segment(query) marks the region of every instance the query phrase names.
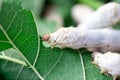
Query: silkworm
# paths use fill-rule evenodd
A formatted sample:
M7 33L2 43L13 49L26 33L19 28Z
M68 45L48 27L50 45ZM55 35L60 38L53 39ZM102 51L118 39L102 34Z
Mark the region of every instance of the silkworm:
M73 7L71 11L71 15L75 22L79 23L78 24L83 22L84 21L88 19L88 17L90 17L93 13L95 11L91 10L93 9L85 5L81 4L78 4L74 6Z
M116 3L112 2L113 3L109 3L99 8L89 20L85 21L80 25L79 24L77 28L72 27L64 28L62 28L53 33L49 34L49 38L48 35L43 36L43 40L47 41L52 46L57 46L61 48L68 47L74 49L78 49L84 47L91 51L95 51L99 49L101 51L105 52L110 50L111 51L120 51L120 44L119 46L120 40L120 31L109 29L100 29L100 28L104 28L110 26L114 24L120 20L120 5ZM44 38L47 36L47 39ZM98 29L95 29L95 28L99 28ZM89 29L84 29L87 28Z
M88 48L88 50L92 51L97 50L95 51L99 50L103 52L104 50L104 52L109 51L120 51L120 37L119 39L120 35L120 31L111 29L101 29L93 30L95 29L89 30L83 30L83 31L73 27L69 27L67 28L61 28L55 32L48 35L44 35L43 38L43 40L47 41L51 46L57 46L61 48L68 47L74 49L84 48Z
M120 54L116 53L108 52L104 54L103 54L99 52L94 52L93 55L94 61L91 63L94 64L94 65L99 67L101 71L100 73L108 75L110 75L114 78L112 79L115 80L119 77L120 77Z
M104 28L108 28L112 26L118 22L120 22L120 5L118 3L112 2L110 3L109 3L105 5L104 5L99 8L89 17L84 21L78 25L78 28L82 29L80 28L85 29L97 29Z
M120 31L109 28L107 27L110 27L115 24L119 21L120 21L120 5L116 3L109 3L99 8L88 20L84 21L79 25L78 24L77 28L75 27L61 28L56 31L56 32L44 35L42 38L42 39L47 42L52 46L50 47L55 47L64 48L66 47L74 49L85 48L86 48L90 51L95 52L93 55L94 60L92 63L96 65L101 69L101 73L108 74L109 74L114 78L112 79L116 80L116 78L120 77L120 54L115 53L111 53L114 52L120 52ZM103 54L95 51L106 52L108 53ZM112 51L111 52L107 52L110 51ZM102 28L104 29L101 29Z

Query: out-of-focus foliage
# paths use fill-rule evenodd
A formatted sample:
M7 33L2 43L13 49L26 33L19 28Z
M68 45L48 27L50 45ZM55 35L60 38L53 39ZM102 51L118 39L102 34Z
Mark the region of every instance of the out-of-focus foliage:
M120 3L120 0L112 0L118 3Z
M1 10L2 4L2 0L0 0L0 12Z
M79 2L89 6L93 8L94 9L96 9L104 4L104 2L96 0L79 0Z
M31 0L22 0L22 5L25 9L32 10L32 11L34 14L36 18L40 16L39 15L42 11L44 9L42 9L44 5L44 0L33 0L35 1Z
M43 36L45 34L51 33L55 31L56 31L56 23L54 21L40 20L41 19L37 20L36 24L37 23L36 25L38 26L38 31L40 36ZM47 29L46 30L46 28L47 28ZM42 29L42 30L41 31L41 29Z

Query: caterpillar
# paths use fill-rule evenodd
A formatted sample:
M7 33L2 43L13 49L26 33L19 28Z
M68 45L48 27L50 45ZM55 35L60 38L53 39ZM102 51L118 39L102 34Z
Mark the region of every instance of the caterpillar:
M42 38L42 40L48 42L51 46L52 47L56 47L63 48L68 47L73 49L86 48L90 51L94 52L93 55L94 60L92 63L97 66L101 69L101 73L103 73L107 75L110 74L113 78L113 80L116 80L119 76L120 78L120 54L114 53L116 52L120 52L120 32L119 30L115 30L111 28L110 27L120 21L120 5L116 3L112 2L113 3L109 3L101 7L96 11L93 14L88 20L84 21L76 27L61 28L56 31L56 32L44 35ZM101 54L104 53L106 54ZM98 51L100 52L97 52Z
M95 29L91 30L84 30L82 31L78 29L73 27L68 27L70 28L61 28L55 32L47 35L43 36L43 40L48 42L50 45L54 47L55 46L57 46L61 48L68 47L74 49L84 48L88 48L89 51L102 51L100 52L114 51L119 52L120 50L120 37L119 39L120 35L120 31L111 29L101 29L93 30Z
M107 3L109 4L104 5L99 8L89 17L87 18L89 19L87 19L78 25L78 28L83 29L98 29L105 28L109 28L118 22L120 22L120 5L118 3L112 2L111 3Z
M120 43L120 39L119 37L120 31L115 30L106 28L106 27L110 27L112 25L117 23L120 19L120 14L119 16L120 10L120 5L116 3L112 2L113 3L109 3L99 8L93 15L89 20L85 21L82 21L84 22L80 24L82 25L78 25L77 28L71 27L65 28L61 28L55 32L53 33L48 34L43 36L43 40L48 42L52 47L56 46L61 48L68 47L74 49L78 49L84 47L91 51L95 51L99 50L103 52L110 51L120 51L120 45L117 45ZM106 29L103 29L104 28Z
M100 73L103 74L110 75L114 78L112 79L115 80L119 77L120 77L120 54L116 53L108 52L104 54L103 54L99 52L94 52L92 55L94 59L95 60L91 63L93 64L94 64L94 65L99 67L101 71Z

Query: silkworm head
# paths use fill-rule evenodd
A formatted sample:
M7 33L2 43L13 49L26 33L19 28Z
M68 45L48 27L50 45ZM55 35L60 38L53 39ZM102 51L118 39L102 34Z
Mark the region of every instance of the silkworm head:
M93 54L92 52L92 57L96 63L97 63L103 54L99 52L94 52Z
M43 40L48 42L51 46L56 46L62 48L66 47L70 47L71 44L75 44L75 42L76 42L78 38L78 34L79 34L76 28L72 27L68 27L70 28L61 28L59 29L55 32L48 35L43 36Z
M60 28L60 29L53 33L47 34L42 37L43 42L44 41L47 41L53 48L54 46L62 44L61 40L62 42L63 40L62 41L64 34L65 33L64 28Z
M50 39L50 35L49 34L45 34L42 38L43 41L48 41Z

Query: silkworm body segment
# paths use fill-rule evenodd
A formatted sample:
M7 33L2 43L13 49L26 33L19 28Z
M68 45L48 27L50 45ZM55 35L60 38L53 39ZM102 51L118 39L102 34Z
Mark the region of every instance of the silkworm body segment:
M120 77L120 54L116 53L108 52L104 54L97 52L92 53L94 54L93 59L94 57L94 61L92 63L96 65L101 69L101 73L108 75L110 75L114 78L112 79L115 80L119 77Z
M89 18L85 20L87 21L83 21L80 25L79 23L78 28L87 29L94 29L107 28L112 26L118 22L120 22L120 5L118 3L112 2L110 3L109 3L105 5L102 6L95 11L92 16L88 17Z
M120 44L120 38L117 37L120 37L120 31L111 29L105 29L89 30L83 30L83 31L73 27L69 27L67 28L62 28L55 32L48 35L50 36L48 40L46 41L52 46L57 46L61 48L68 47L74 49L85 48L83 47L87 48L91 51L98 50L105 52L110 51L120 51L120 47L119 42Z

